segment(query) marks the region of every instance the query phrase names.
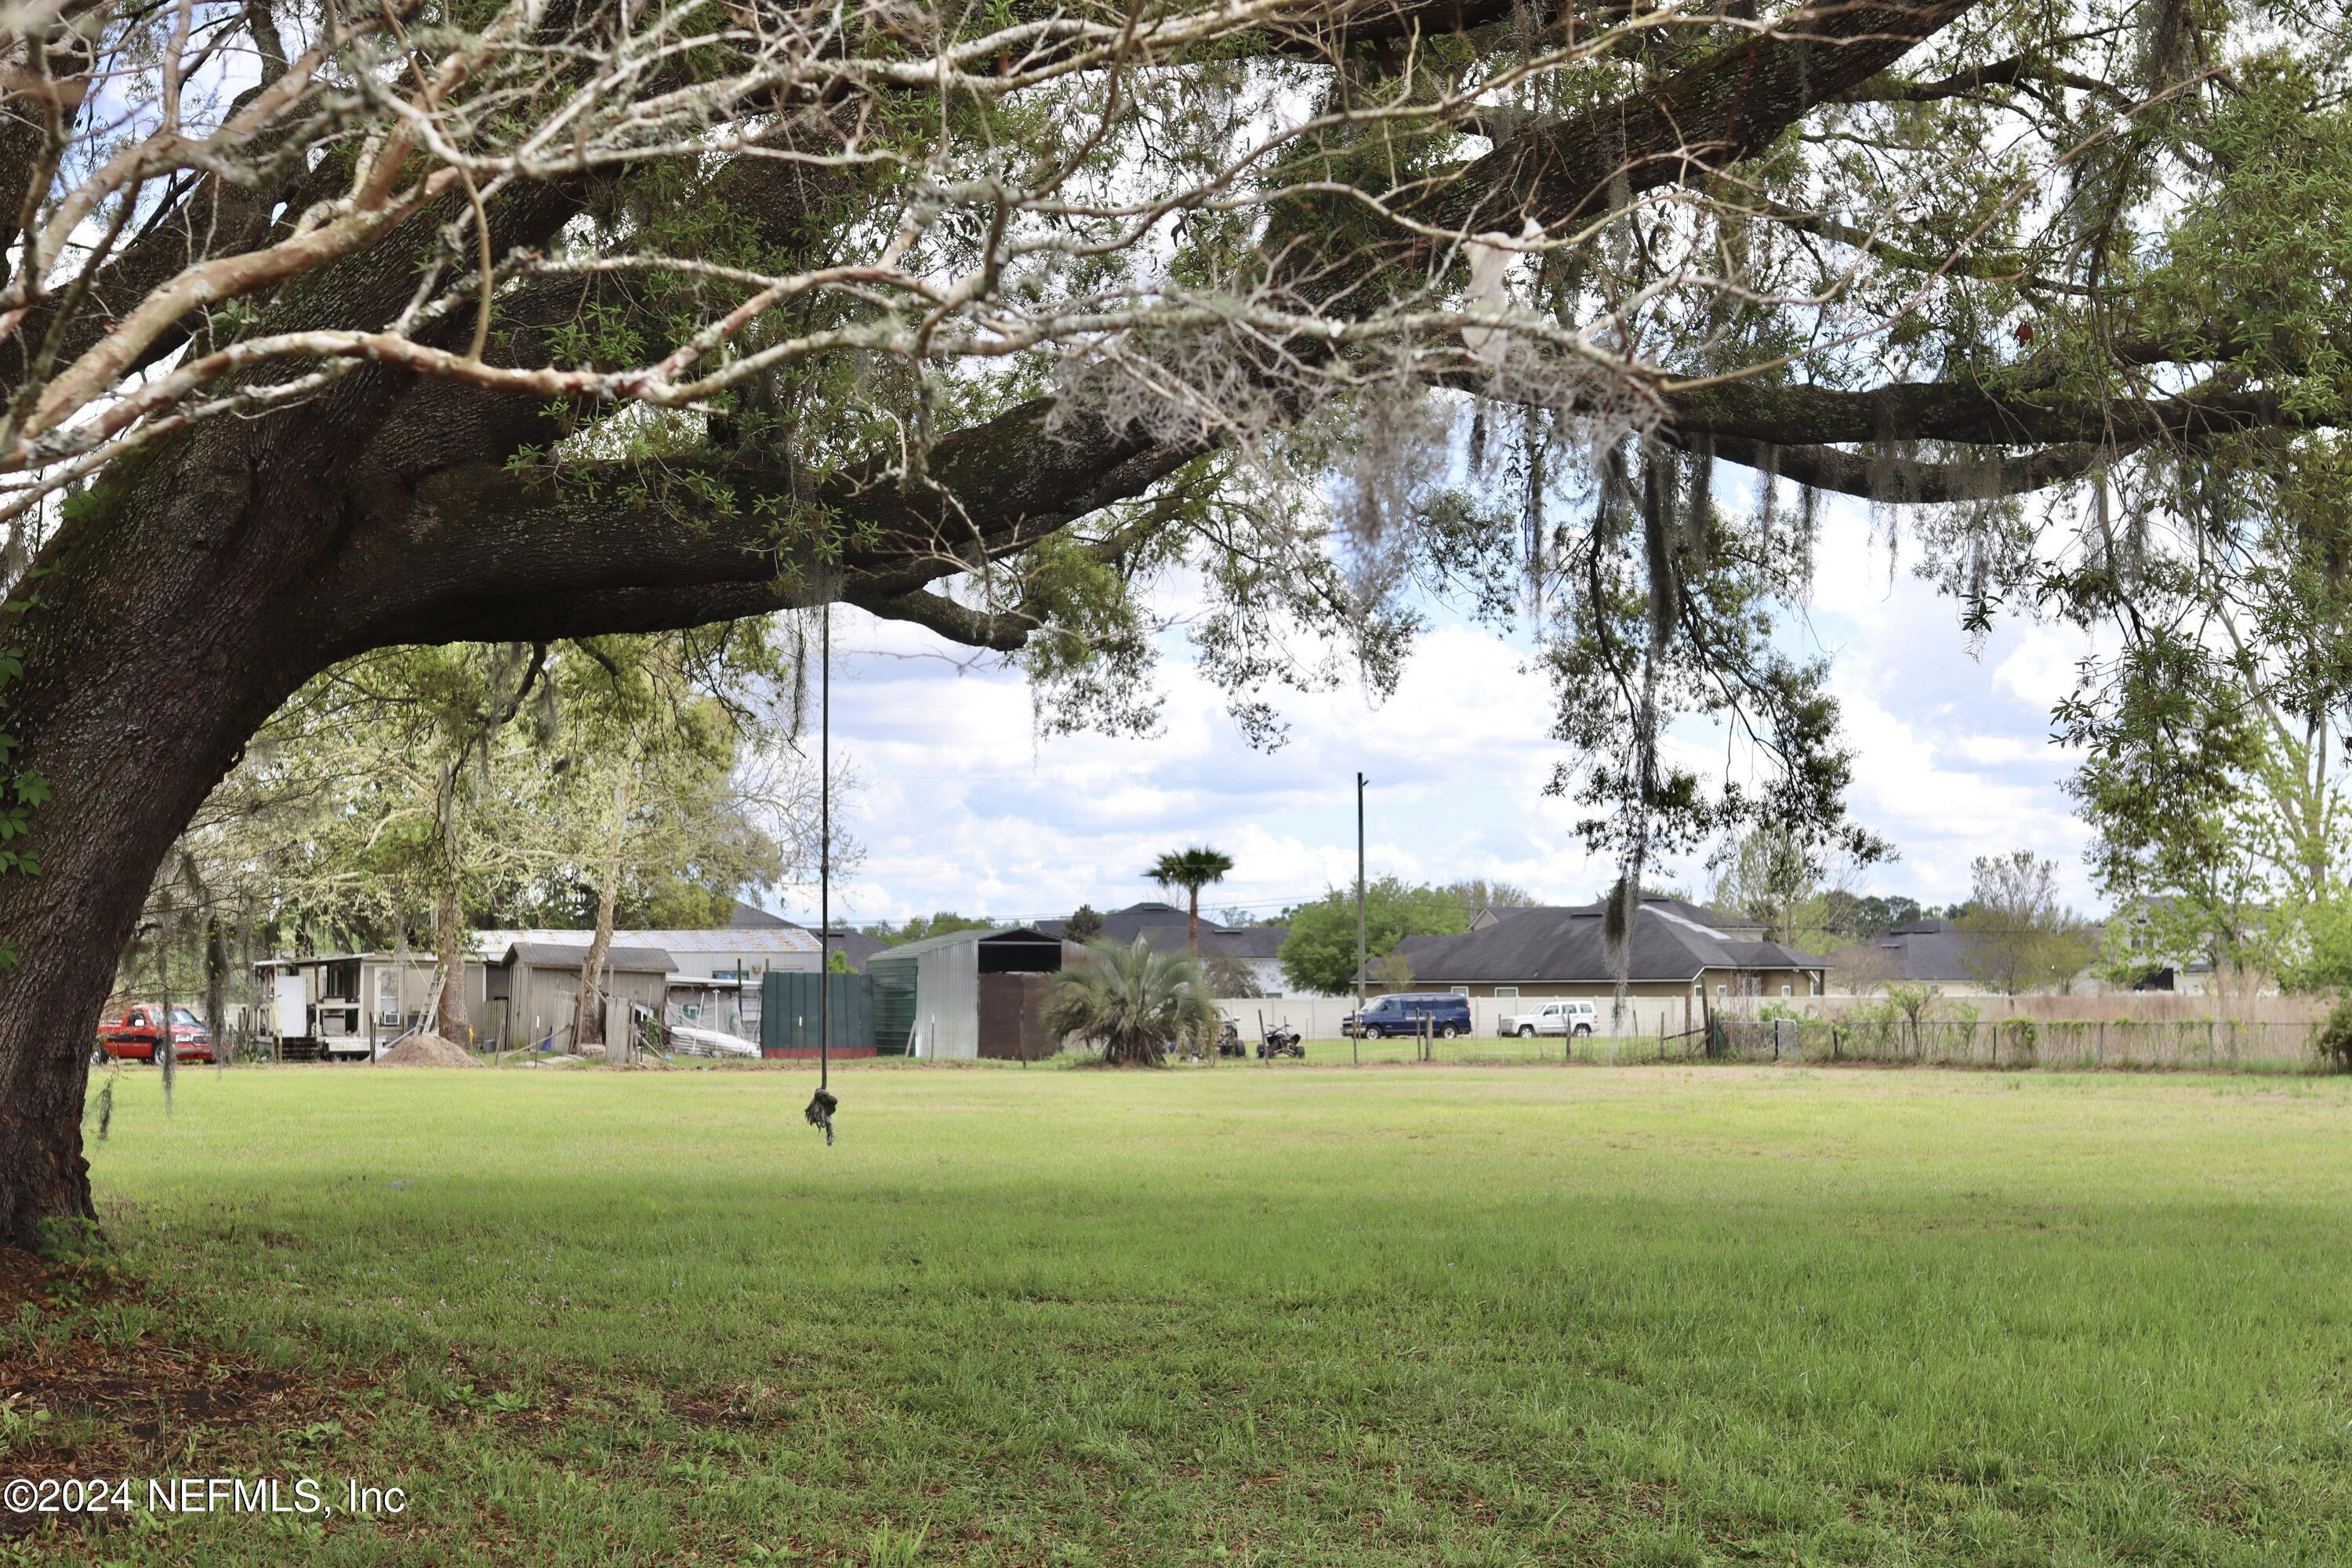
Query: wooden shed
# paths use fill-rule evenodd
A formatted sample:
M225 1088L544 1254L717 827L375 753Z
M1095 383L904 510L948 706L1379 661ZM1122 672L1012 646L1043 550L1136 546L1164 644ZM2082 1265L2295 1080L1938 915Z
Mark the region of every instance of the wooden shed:
M580 945L516 942L487 973L487 1023L509 1048L570 1049L576 1044L575 1014L585 948ZM608 998L646 1008L656 1017L663 1016L673 959L664 950L614 945L605 954L602 988Z
M1053 979L1065 965L1065 942L1025 926L950 933L874 953L866 961L866 973L873 979L876 1039L882 1051L937 1059L1040 1059L1059 1051L1061 1041L1045 1029L1041 1017Z

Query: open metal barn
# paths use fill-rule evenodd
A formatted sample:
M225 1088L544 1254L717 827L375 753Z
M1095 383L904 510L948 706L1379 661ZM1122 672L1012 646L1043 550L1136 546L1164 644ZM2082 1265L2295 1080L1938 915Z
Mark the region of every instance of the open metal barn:
M1066 963L1065 942L1028 927L954 932L877 952L866 961L866 973L873 981L877 1042L883 1051L934 1059L1040 1059L1059 1051L1061 1041L1045 1029L1042 1017L1049 988Z

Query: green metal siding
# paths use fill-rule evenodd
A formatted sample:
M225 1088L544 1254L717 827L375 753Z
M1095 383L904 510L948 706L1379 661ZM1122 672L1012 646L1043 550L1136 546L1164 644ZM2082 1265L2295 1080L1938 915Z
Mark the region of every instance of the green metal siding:
M819 1043L820 983L830 989L830 1049L871 1049L876 1044L874 986L870 975L849 973L788 973L771 971L762 978L761 1040L762 1050L814 1049Z
M882 960L878 957L869 960L865 978L871 983L874 1026L874 1042L881 1055L905 1055L916 1016L917 997L917 963L912 959Z

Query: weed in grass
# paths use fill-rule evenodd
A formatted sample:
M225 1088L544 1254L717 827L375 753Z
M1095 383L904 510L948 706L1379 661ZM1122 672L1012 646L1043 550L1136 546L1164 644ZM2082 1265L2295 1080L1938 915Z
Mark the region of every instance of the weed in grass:
M17 1402L17 1396L11 1395L0 1403L0 1457L9 1456L31 1446L35 1438L50 1421L51 1414L47 1408L21 1406Z

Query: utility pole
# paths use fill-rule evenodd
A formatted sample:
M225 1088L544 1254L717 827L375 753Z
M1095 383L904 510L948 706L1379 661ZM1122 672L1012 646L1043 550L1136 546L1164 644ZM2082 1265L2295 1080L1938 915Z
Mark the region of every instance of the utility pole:
M1354 1058L1360 1065L1364 1011L1366 1000L1365 974L1367 960L1364 801L1365 775L1360 772L1356 774L1358 830L1358 876L1356 881L1356 900L1358 919L1357 963L1356 967L1357 1020L1353 1048Z

